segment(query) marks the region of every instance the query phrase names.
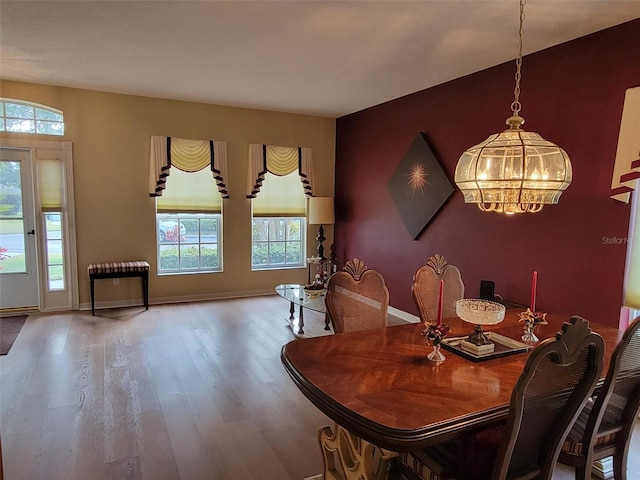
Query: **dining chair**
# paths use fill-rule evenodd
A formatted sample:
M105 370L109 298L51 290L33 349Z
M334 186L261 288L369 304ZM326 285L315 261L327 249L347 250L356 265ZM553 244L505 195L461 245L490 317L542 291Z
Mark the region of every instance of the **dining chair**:
M367 268L363 261L355 258L346 263L343 270L332 275L328 281L325 301L328 317L333 327L335 333L339 333L376 328L386 327L389 298L389 293L382 276L379 272Z
M551 479L564 440L599 379L603 364L604 341L601 336L591 331L587 320L574 315L553 338L546 339L531 351L522 373L512 391L508 416L505 423L472 431L453 440L420 451L400 454L395 466L395 478L420 479L496 480L515 479Z
M569 433L560 453L559 462L574 466L576 480L591 479L593 461L613 456L614 479L619 480L626 480L627 461L631 436L640 408L640 316L629 325L614 352L602 387L597 391L597 395L589 400Z
M464 286L459 269L455 266L450 264L438 253L429 258L426 264L420 267L414 274L412 288L412 295L422 322L432 323L436 321L438 312L440 280L444 280L442 312L443 318L456 317L456 301L464 298Z
M382 276L378 271L368 269L362 260L355 258L346 263L343 270L332 275L328 282L325 297L326 310L335 334L347 332L386 327L389 293ZM332 480L345 480L359 478L382 480L387 478L390 461L397 453L381 449L334 423L333 428L326 426L318 430L318 440L323 459L323 479Z

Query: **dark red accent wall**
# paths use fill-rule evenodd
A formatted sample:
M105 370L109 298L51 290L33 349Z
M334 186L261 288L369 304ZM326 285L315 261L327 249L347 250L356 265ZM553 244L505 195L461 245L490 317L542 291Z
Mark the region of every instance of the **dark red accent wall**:
M533 270L538 270L538 310L580 315L597 322L617 326L620 313L630 207L610 199L609 193L625 90L640 85L640 19L636 20L524 57L522 75L521 114L526 120L524 130L534 131L565 149L572 160L574 179L556 206L546 206L541 213L509 216L482 212L474 205L465 204L458 189L417 239L412 240L387 190L387 183L419 131L425 133L433 150L452 182L458 157L467 148L504 129L513 97L515 62L507 63L337 119L336 130L336 212L335 243L338 265L355 256L383 274L389 288L391 306L417 315L411 295L412 274L436 252L461 269L467 297L478 297L480 279L495 280L497 292L507 300L528 304Z

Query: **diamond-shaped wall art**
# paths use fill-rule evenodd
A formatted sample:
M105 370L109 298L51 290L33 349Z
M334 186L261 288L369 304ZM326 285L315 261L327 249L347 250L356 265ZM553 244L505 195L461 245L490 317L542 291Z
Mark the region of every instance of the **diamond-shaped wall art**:
M387 186L396 206L402 217L411 237L415 240L425 228L438 211L453 192L454 188L440 164L431 150L423 133L419 133L390 179Z

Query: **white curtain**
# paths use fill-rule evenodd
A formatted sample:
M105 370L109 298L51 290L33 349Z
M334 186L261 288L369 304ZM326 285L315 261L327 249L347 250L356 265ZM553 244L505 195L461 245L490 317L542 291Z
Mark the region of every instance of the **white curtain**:
M624 296L623 305L631 308L640 309L640 200L637 194L634 194L631 213L627 250L624 286Z
M166 178L169 174L169 171L171 166L168 162L167 148L168 138L161 136L151 136L150 158L149 181L149 190L150 196L160 196L165 187Z

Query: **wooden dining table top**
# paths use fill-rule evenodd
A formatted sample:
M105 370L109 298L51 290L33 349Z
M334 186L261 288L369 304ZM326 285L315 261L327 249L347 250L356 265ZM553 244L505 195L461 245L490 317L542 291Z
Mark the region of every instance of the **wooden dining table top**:
M294 382L306 397L332 420L358 436L380 447L397 451L414 450L451 437L463 431L506 419L512 392L531 350L493 359L474 362L443 348L446 360L439 364L428 360L426 356L432 349L421 334L423 323L411 323L392 327L295 340L285 345L281 353L282 363ZM523 334L523 324L519 322L519 309L509 309L502 323L486 328L518 341ZM611 327L590 323L592 330L602 335L606 344L602 379L607 371L611 355L623 332ZM537 326L536 334L541 340L555 336L569 316L549 313L547 317L548 324ZM450 336L469 335L474 327L456 317L442 321L451 327Z

